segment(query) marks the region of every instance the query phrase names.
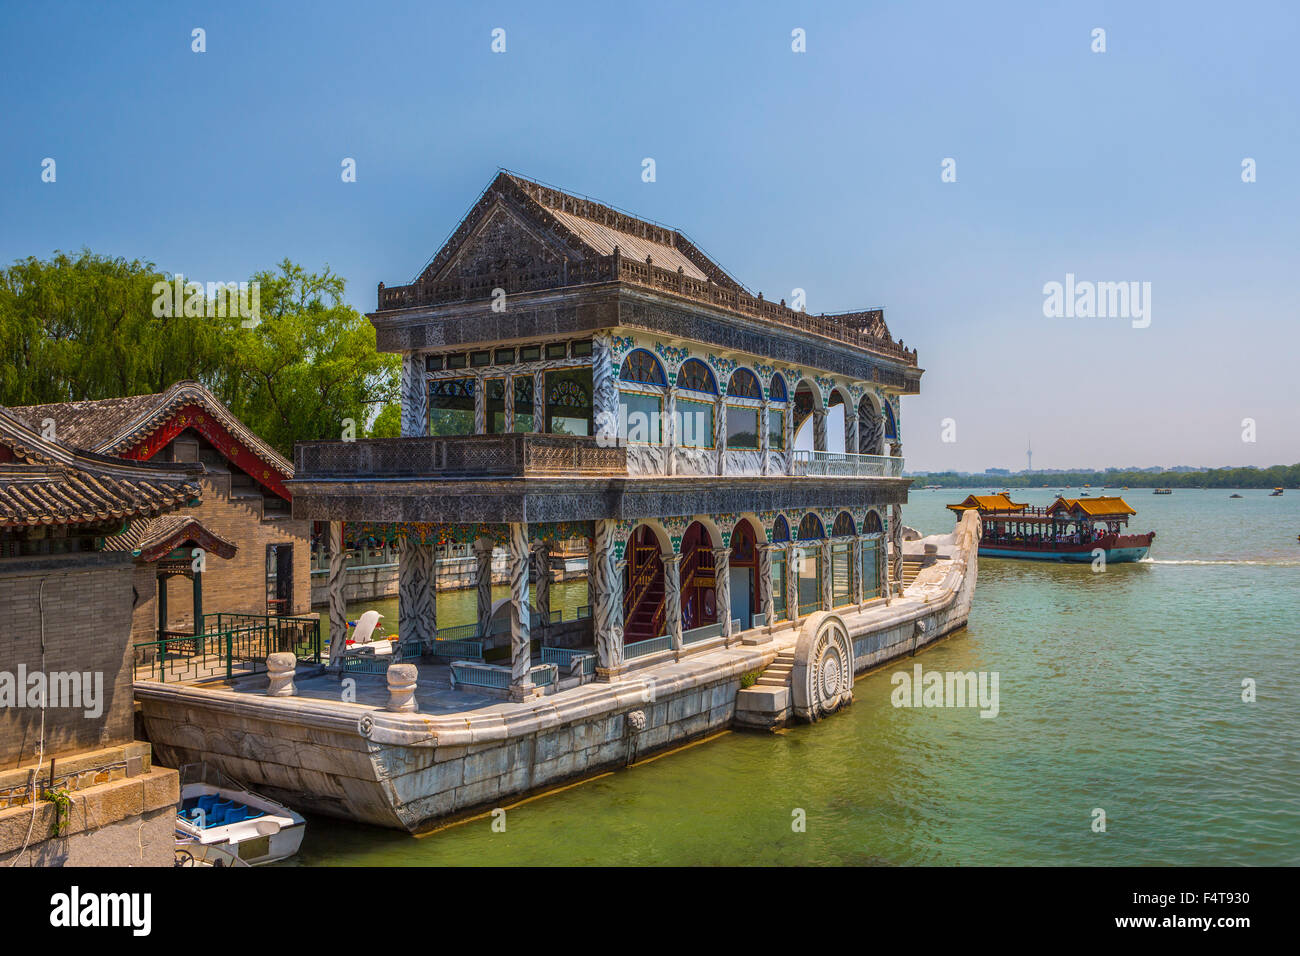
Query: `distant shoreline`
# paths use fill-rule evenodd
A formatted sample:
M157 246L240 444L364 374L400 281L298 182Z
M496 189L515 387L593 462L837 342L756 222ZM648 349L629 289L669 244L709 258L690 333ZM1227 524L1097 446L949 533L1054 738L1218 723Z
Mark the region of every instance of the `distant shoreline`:
M1144 472L1122 471L1053 473L960 475L951 473L927 474L923 473L903 475L913 481L913 490L929 485L937 485L943 488L970 488L975 487L1055 490L1089 485L1093 488L1117 489L1126 487L1130 490L1165 488L1179 489L1268 490L1279 487L1289 490L1300 488L1300 464L1265 468L1227 468L1188 472Z

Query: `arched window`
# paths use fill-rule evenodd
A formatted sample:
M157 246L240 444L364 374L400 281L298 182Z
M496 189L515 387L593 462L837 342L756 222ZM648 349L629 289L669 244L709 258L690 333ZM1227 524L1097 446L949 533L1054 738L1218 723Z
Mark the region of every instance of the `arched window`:
M869 511L864 524L864 533L868 534L873 533L878 533L883 531L881 520L878 514L874 511Z
M717 390L713 375L704 363L696 359L689 359L682 365L677 377L677 384L679 388L711 394L716 394Z
M778 373L774 373L769 386L769 400L783 402L787 400L787 388L783 377Z
M790 531L788 523L784 516L778 515L773 525L773 532L772 536L774 542L788 542L790 539Z
M884 417L885 439L893 441L898 441L897 426L891 403L887 401L883 403Z
M847 536L851 536L855 534L855 524L851 515L846 511L842 511L836 517L833 524L832 535L836 537Z
M728 385L728 397L737 398L746 398L761 400L762 396L757 377L747 369L739 368L733 374Z
M798 536L801 541L825 538L824 527L820 519L814 513L808 513L803 518L800 523L798 531Z
M661 386L666 386L666 380L662 367L657 359L649 351L642 349L638 349L631 352L625 359L621 368L620 377L621 381Z

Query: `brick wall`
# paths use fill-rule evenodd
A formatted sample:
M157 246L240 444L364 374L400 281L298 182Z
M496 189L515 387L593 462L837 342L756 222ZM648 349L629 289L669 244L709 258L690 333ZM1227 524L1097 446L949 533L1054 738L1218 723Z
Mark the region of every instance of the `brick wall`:
M202 479L202 505L187 512L194 514L207 529L237 545L238 552L229 561L214 555L208 555L203 585L203 609L205 613L226 612L266 614L266 548L268 544L291 544L293 548L294 577L292 614L301 614L310 611L310 521L279 518L264 520L261 495L231 496L231 478L228 474L210 473ZM191 579L172 576L158 586L167 585L168 627L174 631L193 627L193 596ZM154 602L146 633L152 635L158 611ZM137 618L137 634L146 619L141 613Z
M133 709L131 651L133 565L128 553L0 559L0 673L16 676L20 664L30 672L98 672L104 675L99 717L87 718L82 708L47 707L45 711L46 757L123 744L133 739ZM40 738L41 711L39 707L0 707L0 767L11 768L35 759ZM44 606L45 657L42 669L40 606Z

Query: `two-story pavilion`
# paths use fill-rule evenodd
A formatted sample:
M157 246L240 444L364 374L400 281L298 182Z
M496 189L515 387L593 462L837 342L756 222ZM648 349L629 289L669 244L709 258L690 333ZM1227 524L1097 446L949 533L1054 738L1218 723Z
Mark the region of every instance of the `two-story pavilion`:
M400 557L399 634L430 647L438 634L432 548L449 540L475 542L483 577L495 546L508 548L511 567L511 697L533 695L534 630L549 622L547 543L580 535L589 539L590 632L582 637L595 646L598 680L616 680L636 659L669 659L732 640L761 641L818 609L851 613L897 593L901 586L901 506L907 498L899 427L900 397L920 390L916 353L891 338L881 310L815 316L751 294L681 233L502 171L412 284L379 290L374 322L380 349L402 354L402 438L298 444L291 488L294 518L328 521L336 555L344 521L384 526L405 544ZM341 560L331 565L331 632L345 628ZM480 583L479 625L485 628L491 614L490 591Z

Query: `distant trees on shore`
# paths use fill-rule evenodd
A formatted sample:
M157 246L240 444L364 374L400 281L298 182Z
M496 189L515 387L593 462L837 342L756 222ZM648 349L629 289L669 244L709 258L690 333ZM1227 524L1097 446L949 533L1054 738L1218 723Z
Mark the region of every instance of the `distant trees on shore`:
M255 302L256 317L232 313L229 295L214 308L211 296L233 282L186 286L146 261L107 257L83 250L77 255L57 253L49 260L23 259L0 271L0 404L8 406L110 398L162 391L178 380L191 379L204 383L263 439L291 458L293 441L342 438L350 418L354 437L364 437L369 422L372 434L397 434L396 402L400 359L377 352L375 330L366 318L344 302L345 280L328 269L313 273L288 260L251 276L255 294L241 296L245 305Z
M1151 472L1145 471L1082 471L1045 474L986 475L960 475L955 473L921 474L912 475L914 486L939 485L943 487L1038 488L1045 486L1053 490L1090 484L1095 488L1117 489L1126 486L1130 488L1207 488L1240 489L1284 487L1293 489L1300 486L1300 464L1271 466L1267 468L1239 467L1213 469L1202 471Z

